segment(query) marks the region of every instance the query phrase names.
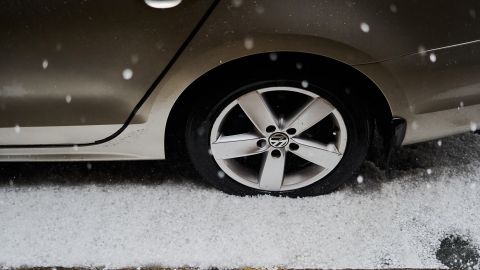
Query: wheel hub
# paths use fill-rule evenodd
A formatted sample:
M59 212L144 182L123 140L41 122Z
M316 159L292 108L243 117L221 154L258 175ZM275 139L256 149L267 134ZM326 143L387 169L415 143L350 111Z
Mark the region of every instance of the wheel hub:
M274 133L269 137L268 141L271 146L275 148L282 148L288 145L289 141L289 137L287 134L280 132L276 132L278 133Z

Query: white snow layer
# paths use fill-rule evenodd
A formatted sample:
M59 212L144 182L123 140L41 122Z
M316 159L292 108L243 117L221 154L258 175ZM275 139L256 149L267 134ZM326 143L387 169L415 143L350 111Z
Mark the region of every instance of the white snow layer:
M158 185L126 184L74 185L0 186L0 266L10 267L29 266L79 266L134 267L151 265L178 267L182 266L230 268L248 266L256 267L323 268L371 268L384 267L433 268L442 266L434 256L442 238L452 233L464 235L476 245L480 245L480 136L466 135L444 140L441 147L435 142L408 147L401 151L392 180L378 179L382 172L370 163L363 167L363 183L354 183L333 194L312 198L294 199L263 196L242 198L228 195L188 180L164 182Z

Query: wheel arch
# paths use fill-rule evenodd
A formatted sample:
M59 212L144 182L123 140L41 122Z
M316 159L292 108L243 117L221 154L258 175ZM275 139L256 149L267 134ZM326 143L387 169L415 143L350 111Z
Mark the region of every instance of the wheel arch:
M267 65L286 72L288 68L282 65L278 66L275 59L280 59L284 57L292 57L298 60L301 65L308 65L317 69L330 72L341 72L343 78L358 85L362 90L362 99L368 106L372 116L381 127L387 127L392 117L392 110L386 97L380 88L366 75L354 67L334 59L314 54L301 52L282 51L280 52L260 53L243 57L229 61L212 69L197 79L186 88L175 102L173 107L168 116L165 134L165 152L166 158L183 158L184 148L184 144L182 140L188 115L188 110L184 109L196 103L202 94L202 89L217 80L222 78L226 75L246 69L252 69L259 71ZM343 89L347 91L350 89Z

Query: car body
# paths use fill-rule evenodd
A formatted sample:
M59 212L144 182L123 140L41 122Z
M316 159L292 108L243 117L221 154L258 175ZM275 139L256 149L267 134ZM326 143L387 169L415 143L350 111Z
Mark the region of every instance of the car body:
M474 0L467 0L457 3L445 0L405 1L388 2L382 1L284 0L234 1L202 0L168 1L159 0L83 1L46 0L41 2L7 0L0 3L0 27L2 34L0 45L0 161L137 160L163 159L167 156L169 124L176 121L176 110L186 110L195 105L183 103L198 80L230 63L269 53L275 59L285 52L328 60L318 65L328 66L328 61L342 64L348 71L360 74L373 85L365 94L377 96L379 113L388 118L397 117L407 120L406 134L400 143L406 145L470 131L480 122L480 19L480 4Z

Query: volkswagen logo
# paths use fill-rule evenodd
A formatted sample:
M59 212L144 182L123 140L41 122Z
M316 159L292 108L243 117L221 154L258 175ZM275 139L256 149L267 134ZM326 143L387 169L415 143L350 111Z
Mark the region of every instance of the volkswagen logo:
M285 147L288 143L289 142L289 138L286 134L282 133L274 133L269 137L268 141L271 146L277 148L281 148Z

